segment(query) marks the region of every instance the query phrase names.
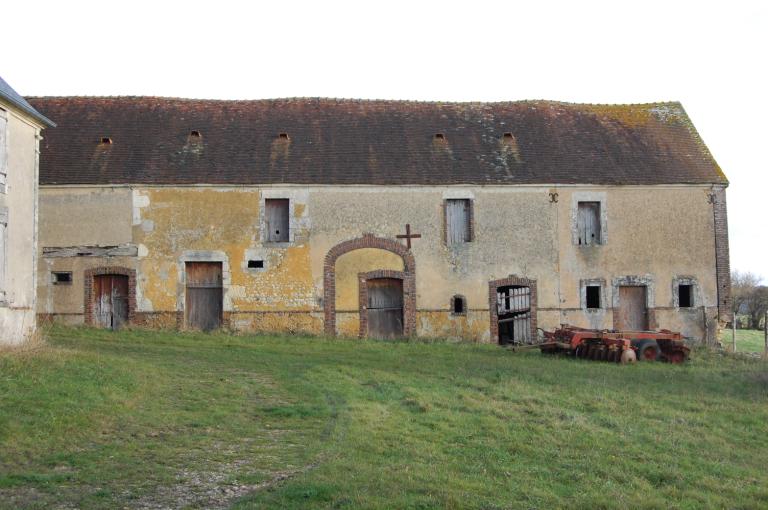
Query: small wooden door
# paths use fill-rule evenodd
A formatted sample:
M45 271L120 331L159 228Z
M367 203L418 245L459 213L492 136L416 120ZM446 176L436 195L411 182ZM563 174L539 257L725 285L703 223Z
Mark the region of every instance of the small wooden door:
M209 331L221 327L223 305L222 262L186 262L186 306L187 328Z
M398 338L403 336L403 291L402 280L389 278L367 279L368 300L367 307L368 329L368 336L372 338Z
M93 290L95 298L94 315L95 321L98 326L115 330L119 329L128 319L128 276L122 275L113 275L98 275L94 276L93 285Z
M644 331L648 329L648 316L646 302L646 297L647 290L645 286L621 286L619 289L619 307L618 314L617 329L621 330L638 331Z

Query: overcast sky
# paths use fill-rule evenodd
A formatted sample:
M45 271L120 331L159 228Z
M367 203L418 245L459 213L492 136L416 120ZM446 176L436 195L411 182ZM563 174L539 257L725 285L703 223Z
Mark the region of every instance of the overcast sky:
M731 183L728 193L732 268L768 276L768 243L766 211L768 180L764 150L768 142L768 2L725 0L718 2L525 1L485 2L474 0L455 5L448 1L311 2L141 1L121 2L35 1L12 0L1 7L4 50L0 59L0 75L23 95L151 95L206 98L262 98L308 96L463 101L538 99L603 103L629 103L680 100Z

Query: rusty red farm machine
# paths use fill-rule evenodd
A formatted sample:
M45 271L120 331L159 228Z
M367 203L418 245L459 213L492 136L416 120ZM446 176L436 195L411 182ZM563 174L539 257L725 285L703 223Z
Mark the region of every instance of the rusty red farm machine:
M688 359L690 349L686 346L682 334L668 330L650 331L623 331L586 329L567 325L563 325L554 331L543 333L543 341L535 345L544 353L561 353L580 358L621 363L632 363L638 360L647 361L666 361L672 363L681 363Z

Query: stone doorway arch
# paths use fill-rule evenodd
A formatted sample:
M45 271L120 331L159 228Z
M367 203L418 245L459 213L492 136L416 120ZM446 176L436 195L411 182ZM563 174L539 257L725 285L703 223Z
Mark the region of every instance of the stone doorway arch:
M323 294L324 320L324 331L327 336L336 336L336 277L335 268L337 259L347 253L360 249L371 248L385 250L399 255L403 259L404 269L401 274L403 285L403 336L414 336L416 327L416 316L415 259L411 251L398 242L390 239L382 238L366 233L362 237L349 240L340 243L331 248L326 255L324 263ZM361 335L364 330L361 326Z

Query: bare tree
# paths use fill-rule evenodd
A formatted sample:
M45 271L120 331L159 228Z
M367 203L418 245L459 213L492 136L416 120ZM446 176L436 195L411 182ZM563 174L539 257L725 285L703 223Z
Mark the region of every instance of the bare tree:
M740 312L747 315L748 319L748 328L759 328L760 320L768 308L768 287L761 286L761 277L751 272L746 272L734 271L731 276L733 305L736 313Z
M750 297L746 303L747 312L749 316L750 327L754 329L761 329L760 322L768 310L768 287L764 286L757 286L752 292Z

